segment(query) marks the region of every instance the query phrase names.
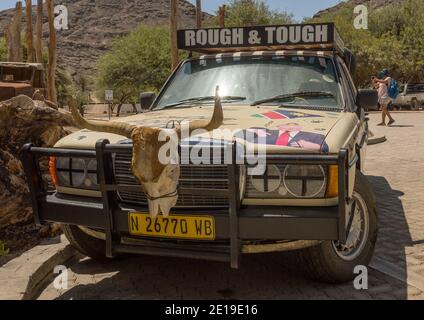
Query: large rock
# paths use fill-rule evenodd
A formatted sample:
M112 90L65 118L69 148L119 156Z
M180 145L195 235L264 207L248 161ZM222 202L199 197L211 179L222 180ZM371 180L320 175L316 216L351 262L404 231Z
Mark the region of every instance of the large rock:
M23 145L28 142L33 142L40 146L50 147L68 133L62 127L73 125L72 118L68 112L57 110L40 101L34 101L26 96L19 96L7 101L0 102L0 219L0 229L10 225L25 221L31 218L31 211L28 190L22 165L19 156L19 152Z

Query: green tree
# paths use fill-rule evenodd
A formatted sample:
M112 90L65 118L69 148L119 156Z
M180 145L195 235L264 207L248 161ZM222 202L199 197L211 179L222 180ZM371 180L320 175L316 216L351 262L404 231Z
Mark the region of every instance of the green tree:
M76 82L69 73L63 65L58 65L56 69L55 76L55 80L57 89L58 101L59 105L62 106L67 105L71 96L77 99L76 100L78 107L81 108L88 103L88 93L85 85L84 84L85 80L83 78Z
M383 68L389 68L393 76L401 81L424 81L424 7L421 0L409 0L400 5L390 5L382 8L369 10L369 30L356 30L353 25L355 17L352 5L348 3L344 4L335 12L325 14L311 21L318 22L334 22L339 32L349 48L355 53L358 63L357 69L354 75L356 83L360 86L369 86L371 77Z
M293 15L288 13L285 11L282 12L270 9L268 5L262 0L231 0L227 6L225 24L230 27L235 26L254 26L259 25L282 24L293 23ZM219 20L218 13L216 13L216 17L211 18L206 24L210 26L215 26L219 25Z
M128 35L114 41L109 52L100 57L97 66L97 73L95 79L96 86L99 98L104 96L104 91L109 89L114 91L115 103L121 104L128 102L133 103L137 101L140 93L144 91L158 91L161 87L171 72L170 44L169 28L162 26L151 27L145 26L141 26Z
M6 61L7 59L7 51L6 42L4 37L0 38L0 61Z

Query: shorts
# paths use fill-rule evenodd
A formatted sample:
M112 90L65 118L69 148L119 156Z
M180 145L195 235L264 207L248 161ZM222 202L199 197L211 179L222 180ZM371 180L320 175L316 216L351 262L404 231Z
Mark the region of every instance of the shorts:
M388 96L380 98L379 102L382 107L384 106L385 107L389 106L393 101L393 99Z

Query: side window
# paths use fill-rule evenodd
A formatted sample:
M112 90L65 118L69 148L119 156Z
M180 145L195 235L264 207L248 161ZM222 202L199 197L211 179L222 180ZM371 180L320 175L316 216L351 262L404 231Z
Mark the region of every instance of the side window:
M338 61L342 78L343 78L344 82L347 86L346 90L347 90L349 100L354 104L355 104L357 93L357 90L349 71L348 70L344 63L342 59L338 58ZM354 108L353 112L356 108L356 105L354 105L353 110Z
M344 63L344 62L341 64L343 69L346 74L348 83L351 89L354 96L355 97L356 97L358 92L353 79L350 73L350 72Z

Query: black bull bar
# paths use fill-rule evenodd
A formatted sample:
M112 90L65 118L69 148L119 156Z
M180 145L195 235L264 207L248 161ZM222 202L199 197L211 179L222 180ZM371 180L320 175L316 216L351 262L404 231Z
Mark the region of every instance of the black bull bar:
M241 251L241 242L247 238L266 239L267 233L272 240L333 240L345 243L347 236L347 213L350 213L352 202L348 195L349 171L357 162L357 157L349 162L348 150L342 148L338 154L274 154L266 156L266 164L331 165L338 165L338 205L334 207L297 207L290 209L289 214L278 219L266 217L246 217L240 203L240 195L239 180L236 160L235 141L231 144L233 161L227 165L229 184L226 190L186 188L180 187L178 191L180 194L203 195L213 194L228 197L230 207L225 210L228 215L220 216L219 220L228 237L229 245L221 246L206 244L181 244L146 241L144 245L123 244L119 241L122 230L122 213L129 210L118 203L117 191L138 191L140 186L114 184L113 154L132 153L132 145L122 145L110 144L108 140L101 140L96 143L95 150L87 150L44 148L36 147L32 144L27 144L22 148L21 155L29 187L35 223L57 222L67 224L83 226L104 230L106 245L106 256L111 257L124 252L178 257L195 258L230 262L233 268L238 268ZM101 193L101 201L90 198L92 202L83 206L53 197L53 193L45 190L39 165L39 158L48 156L93 159L97 160L98 180ZM309 212L307 216L300 214L305 212Z

